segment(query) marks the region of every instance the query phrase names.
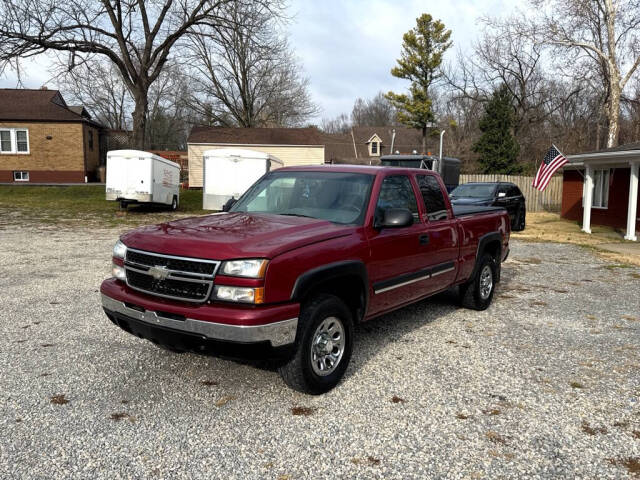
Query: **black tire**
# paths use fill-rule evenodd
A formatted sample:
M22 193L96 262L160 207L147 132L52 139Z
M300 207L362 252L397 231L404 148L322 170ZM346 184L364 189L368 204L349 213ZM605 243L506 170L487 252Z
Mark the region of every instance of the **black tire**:
M497 273L498 267L495 258L488 254L484 254L481 258L475 274L468 282L460 286L460 297L462 306L466 308L477 310L484 310L488 308L491 303L493 297L498 276ZM486 279L486 273L489 273L491 283L488 295L486 292L486 284L482 281Z
M176 211L178 208L178 200L177 196L173 196L172 202L171 205L171 209L172 211Z
M333 295L319 294L303 305L299 319L295 352L288 362L278 368L283 381L291 388L304 393L315 395L324 393L335 387L344 375L351 357L353 346L353 322L351 312L341 300ZM323 360L314 361L312 356L314 349L314 339L319 339L316 335L323 325L331 324L333 318L341 322L343 338L343 348L342 353L335 365L326 369L331 372L320 376L316 371L321 364L327 367ZM339 348L333 346L333 341L330 349Z
M126 211L128 206L128 203L125 201L120 201L120 210L122 211Z
M524 231L526 227L526 207L523 205L521 208L521 219L519 227L519 231Z

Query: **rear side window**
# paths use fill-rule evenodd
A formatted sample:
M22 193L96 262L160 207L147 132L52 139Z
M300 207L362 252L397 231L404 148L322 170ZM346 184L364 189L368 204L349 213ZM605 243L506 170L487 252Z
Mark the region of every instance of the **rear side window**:
M520 190L517 186L513 185L515 186L511 186L508 193L508 196L514 197L522 195Z
M417 220L418 216L417 201L409 179L406 175L396 175L386 177L383 181L377 203L376 208L376 214L380 214L382 209L397 208L408 209L414 216Z
M418 184L423 198L429 221L437 221L449 218L444 197L441 187L437 180L434 176L426 175L418 175L417 178Z
M500 196L500 194L504 194L501 196L507 196L511 190L509 186L508 185L500 184L498 187L497 191L497 195Z

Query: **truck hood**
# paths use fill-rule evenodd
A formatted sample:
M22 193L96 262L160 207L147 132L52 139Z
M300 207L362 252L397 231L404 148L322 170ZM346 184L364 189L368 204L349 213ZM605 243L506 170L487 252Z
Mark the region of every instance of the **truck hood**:
M304 217L285 216L268 214L239 213L223 213L191 218L139 228L123 235L121 239L129 247L154 252L172 255L219 260L238 258L272 258L284 252L318 242L351 234L356 227L351 226L337 225L327 221Z
M485 206L491 205L494 201L492 197L483 198L471 197L456 197L451 199L451 203L454 205L487 205Z

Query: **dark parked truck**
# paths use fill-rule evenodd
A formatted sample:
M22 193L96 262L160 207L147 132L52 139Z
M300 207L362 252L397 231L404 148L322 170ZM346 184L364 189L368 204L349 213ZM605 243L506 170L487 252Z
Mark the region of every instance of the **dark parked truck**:
M434 172L409 168L341 166L280 168L263 176L226 212L140 228L122 235L113 251L113 276L101 285L102 305L110 320L124 330L172 351L196 351L232 357L276 357L283 381L296 390L314 394L326 392L338 383L347 368L353 349L354 325L457 286L463 306L480 310L489 307L500 272L501 263L509 253L510 220L505 209L490 207L465 207L460 210L452 209L442 181Z

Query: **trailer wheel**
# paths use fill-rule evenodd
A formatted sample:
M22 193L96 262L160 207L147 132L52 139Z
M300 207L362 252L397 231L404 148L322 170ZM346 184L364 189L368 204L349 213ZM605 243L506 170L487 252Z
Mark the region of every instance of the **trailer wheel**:
M176 211L178 208L178 200L177 196L174 195L172 201L171 205L171 209L172 211Z
M127 210L128 204L126 201L122 200L120 202L120 210L126 211Z

